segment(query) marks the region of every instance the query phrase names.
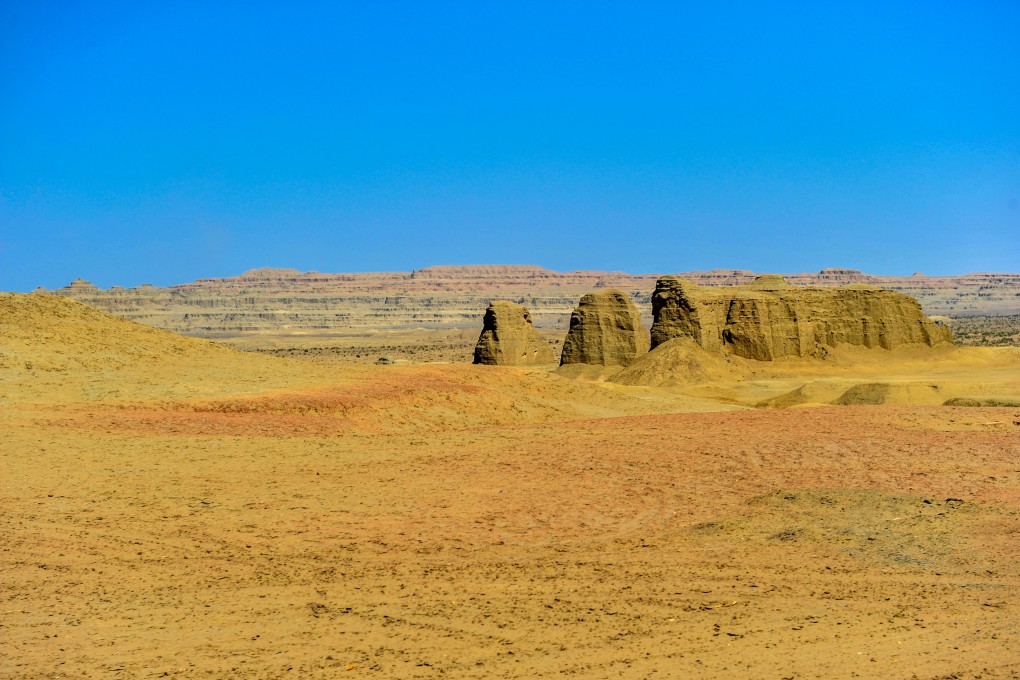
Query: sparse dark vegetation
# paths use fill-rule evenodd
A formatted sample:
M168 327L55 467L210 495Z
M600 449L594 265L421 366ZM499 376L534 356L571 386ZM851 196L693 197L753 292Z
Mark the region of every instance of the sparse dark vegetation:
M999 316L978 316L956 317L952 318L952 329L955 337L956 343L962 346L1020 346L1020 315L1003 315Z
M395 359L431 362L439 361L460 362L470 362L474 342L463 341L454 343L437 343L397 344L362 346L327 346L260 348L251 351L278 356L312 358L327 360L340 360L358 363L375 363L380 356L388 356Z

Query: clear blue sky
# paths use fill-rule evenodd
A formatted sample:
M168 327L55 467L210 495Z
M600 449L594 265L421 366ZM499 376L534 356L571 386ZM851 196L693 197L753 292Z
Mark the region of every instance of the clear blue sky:
M880 274L1020 271L1020 3L1016 2L553 2L61 2L2 0L0 4L0 291L61 286L80 275L102 286L179 283L268 265L322 271L408 270L432 264L527 263L558 269L605 269L644 273L728 267L792 273L842 265Z

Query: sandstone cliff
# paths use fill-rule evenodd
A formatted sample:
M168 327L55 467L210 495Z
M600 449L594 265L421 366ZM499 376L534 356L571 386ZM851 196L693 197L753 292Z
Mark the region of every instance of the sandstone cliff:
M649 349L649 336L642 323L640 313L630 296L618 289L609 289L584 295L571 316L569 328L561 354L561 365L574 364L584 364L608 366L627 366Z
M707 288L677 277L667 276L659 280L652 298L654 321L651 332L652 348L676 338L691 338L704 349L765 361L787 356L814 356L825 346L835 346L841 343L887 349L914 343L929 345L952 341L951 331L925 317L916 301L899 293L859 284L830 288L803 288L790 286L779 276L762 276L747 286Z
M300 272L292 269L257 269L235 277L208 279L167 287L144 286L100 288L80 280L55 292L128 319L185 334L212 337L260 332L351 332L393 329L477 329L482 311L491 299L507 299L528 305L535 327L567 330L572 309L580 296L593 290L616 288L626 291L638 304L646 327L652 323L650 298L658 276L594 271L557 272L531 266L462 266L454 267L429 267L411 272L349 273ZM918 299L926 313L956 316L1020 313L1020 274L980 273L949 277L880 277L845 269L827 269L820 272L786 275L787 282L799 286L834 286L861 282L900 292ZM756 277L746 270L715 270L682 274L685 278L707 287L749 284Z
M483 321L483 329L475 348L474 357L474 364L501 365L528 365L547 364L555 361L555 354L547 341L534 329L528 309L521 305L507 301L493 301L486 310Z

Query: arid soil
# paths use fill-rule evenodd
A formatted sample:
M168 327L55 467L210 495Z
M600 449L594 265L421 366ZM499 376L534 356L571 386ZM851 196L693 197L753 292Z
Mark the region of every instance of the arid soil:
M866 361L851 353L825 365L793 362L735 382L643 387L570 379L550 370L427 364L370 366L243 353L149 329L61 300L0 298L0 678L132 677L627 678L1012 678L1020 676L1020 406L977 408L940 406L949 397L1020 399L1020 359L1015 350L963 349L925 357L888 353ZM892 384L880 405L826 405L852 385ZM799 397L755 407L804 387Z
M384 357L394 361L412 361L418 363L471 363L481 325L476 328L433 330L420 329L379 331L371 333L355 331L321 331L317 333L279 330L230 335L224 334L210 337L235 349L258 352L279 357L308 358L347 363L372 364ZM545 332L552 345L562 342L562 332Z

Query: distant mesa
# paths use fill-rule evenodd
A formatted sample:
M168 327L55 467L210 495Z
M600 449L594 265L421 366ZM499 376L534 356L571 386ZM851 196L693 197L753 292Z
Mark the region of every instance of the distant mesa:
M474 351L474 364L522 366L555 363L555 355L549 344L533 326L529 310L522 305L507 301L493 301L484 313L483 328Z
M255 332L391 329L469 329L477 335L478 317L492 299L513 300L527 305L534 325L544 332L554 328L565 333L574 307L582 295L596 290L621 289L636 301L646 328L653 324L651 295L661 274L632 274L602 271L559 272L532 265L490 265L424 267L411 272L316 273L280 268L252 269L239 276L203 279L167 287L127 287L99 288L81 279L52 292L141 323L189 335L216 337ZM830 268L819 272L785 274L785 280L794 288L870 284L916 297L927 314L958 316L1020 314L1020 273L979 273L947 277L876 276L845 268ZM737 268L676 274L694 283L711 288L753 284L755 273ZM778 280L764 279L757 286L781 285Z
M240 275L238 278L244 280L288 280L302 275L304 273L292 268L277 268L263 267L249 270ZM314 274L313 271L308 273Z
M854 269L846 268L831 267L821 269L819 273L820 276L867 279L868 277L858 270Z
M551 275L555 275L558 273L533 265L435 265L413 270L410 275L410 279L434 279L441 280L454 278L528 277L539 278Z
M649 334L642 325L640 313L629 295L618 289L606 289L584 295L571 315L569 329L563 344L560 365L579 364L610 366L629 366L639 355L649 351Z
M671 276L660 277L652 298L654 322L651 331L651 345L653 349L673 339L690 338L704 349L761 361L769 361L783 357L819 356L822 347L843 344L889 349L905 344L918 343L931 346L952 341L951 331L925 316L916 300L900 293L862 285L823 288L791 287L779 276L765 275L746 286L704 287L682 278Z
M82 292L91 292L101 290L92 283L82 278L76 278L71 282L67 288L71 291Z

